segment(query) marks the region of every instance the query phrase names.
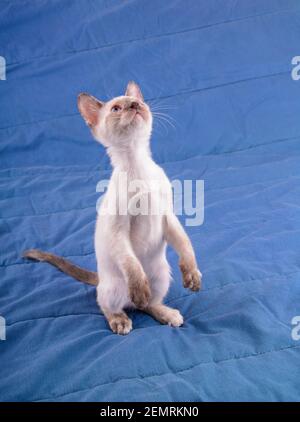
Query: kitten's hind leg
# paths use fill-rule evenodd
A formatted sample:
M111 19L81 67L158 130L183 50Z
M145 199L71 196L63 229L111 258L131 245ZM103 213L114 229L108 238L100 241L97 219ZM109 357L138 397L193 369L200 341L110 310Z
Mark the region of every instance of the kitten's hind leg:
M178 310L169 307L163 304L154 304L156 305L151 305L145 309L144 310L144 311L153 317L158 321L163 324L167 324L174 327L178 327L182 325L184 321L182 316Z
M124 311L129 302L128 291L126 283L122 278L118 278L112 271L108 275L103 268L100 282L97 287L97 301L111 329L114 333L124 335L129 333L132 329L132 322Z
M128 334L132 329L132 322L131 320L123 310L122 312L116 313L105 313L107 320L112 331L117 334L124 335Z
M161 323L176 327L183 325L183 318L179 311L171 308L163 304L163 300L167 293L170 283L170 268L165 256L165 246L162 253L162 254L147 262L147 267L146 272L150 280L151 293L151 300L148 306L142 310L150 315Z

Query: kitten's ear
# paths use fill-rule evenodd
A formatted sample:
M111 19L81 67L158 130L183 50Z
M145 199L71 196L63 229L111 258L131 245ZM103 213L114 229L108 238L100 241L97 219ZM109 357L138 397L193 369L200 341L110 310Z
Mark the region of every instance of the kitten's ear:
M99 121L99 112L102 107L103 107L104 103L103 103L94 97L86 93L81 93L78 97L78 108L83 118L89 127L93 127L97 125Z
M144 99L141 91L139 87L135 82L131 81L130 81L127 86L127 87L125 95L127 96L131 96L137 98L142 101L144 101Z

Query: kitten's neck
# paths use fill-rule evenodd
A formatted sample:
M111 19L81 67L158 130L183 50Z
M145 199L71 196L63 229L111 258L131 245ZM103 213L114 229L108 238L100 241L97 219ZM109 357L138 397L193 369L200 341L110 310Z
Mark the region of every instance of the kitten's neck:
M127 172L134 172L134 171L144 167L148 163L152 161L151 153L148 142L147 144L141 142L139 143L131 144L127 145L122 148L121 147L109 146L107 152L110 157L112 166L115 170Z

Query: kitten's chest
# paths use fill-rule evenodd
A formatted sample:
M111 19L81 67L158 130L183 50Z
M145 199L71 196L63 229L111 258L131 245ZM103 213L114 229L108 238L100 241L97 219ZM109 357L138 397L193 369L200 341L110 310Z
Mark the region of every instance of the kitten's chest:
M141 257L145 255L149 256L156 253L163 243L163 221L165 214L172 209L172 195L171 186L169 181L162 169L154 164L153 166L145 165L145 168L137 168L121 173L115 174L113 179L118 181L118 191L120 195L118 203L123 205L126 197L127 210L130 228L130 239L134 250L137 256Z
M137 167L130 168L126 171L119 171L114 173L112 178L113 186L117 187L116 192L119 199L128 198L128 211L132 210L133 214L131 215L136 215L140 214L145 215L153 215L153 211L162 201L167 199L170 204L171 199L170 195L171 191L171 186L169 181L162 169L153 162L144 164L144 167L141 162ZM139 207L141 209L141 213L137 212Z
M138 215L131 218L130 231L130 238L132 246L137 256L141 258L145 256L151 257L150 256L155 254L160 249L163 242L164 242L163 227L163 215L150 215L146 216L142 215Z
M170 211L172 204L172 198L170 184L164 173L159 169L158 171L146 172L139 175L140 179L132 178L128 190L129 204L128 209L130 217L130 237L133 248L138 257L155 255L162 245L164 241L163 230L163 220L166 213Z

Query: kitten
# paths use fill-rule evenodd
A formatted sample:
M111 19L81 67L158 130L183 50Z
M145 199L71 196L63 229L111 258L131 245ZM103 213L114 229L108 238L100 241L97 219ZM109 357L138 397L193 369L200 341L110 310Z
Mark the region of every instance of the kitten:
M183 325L183 318L179 311L162 304L169 288L170 280L170 269L166 257L166 248L167 242L178 252L184 287L196 291L200 289L201 274L197 267L195 256L190 240L173 211L171 189L171 185L163 170L152 160L149 145L152 128L152 114L149 107L144 101L140 88L135 82L129 82L125 95L104 103L85 93L80 94L78 98L78 108L94 137L105 146L110 157L114 169L97 218L95 237L95 249L97 261L97 273L81 269L63 258L36 250L25 251L24 256L35 260L49 262L73 277L84 282L97 285L97 300L113 332L124 335L132 330L132 322L125 312L125 308L136 308L149 314L161 323L177 327ZM116 213L109 213L105 211L114 200L113 196L120 187L121 180L124 173L127 177L127 184L136 180L142 181L143 190L139 197L139 202L144 195L153 204L165 203L165 212L147 215L126 213L121 213L118 203ZM135 193L127 190L129 201L135 198ZM159 189L153 189L153 181L158 183Z

